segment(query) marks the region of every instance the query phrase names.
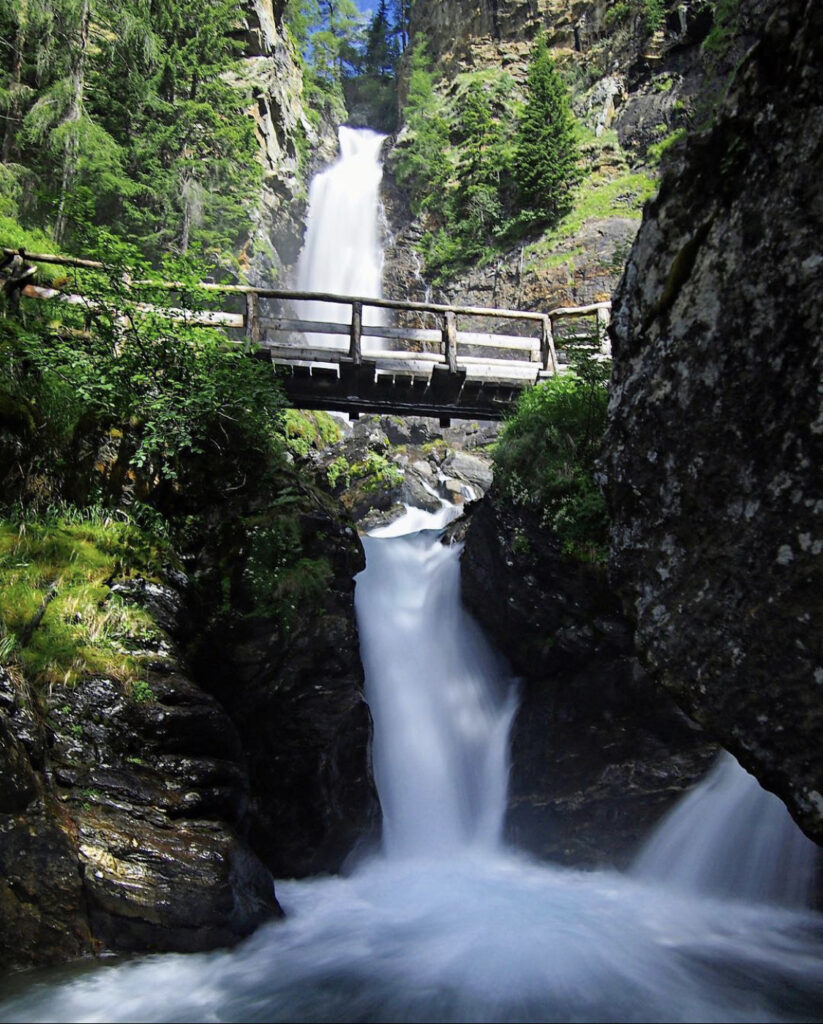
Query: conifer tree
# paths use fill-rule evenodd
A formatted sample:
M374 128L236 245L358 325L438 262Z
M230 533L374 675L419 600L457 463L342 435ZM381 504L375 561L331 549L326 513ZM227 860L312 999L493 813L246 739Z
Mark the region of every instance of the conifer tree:
M579 180L578 155L574 122L567 91L551 57L545 36L541 35L536 42L529 69L527 98L516 133L514 175L525 219L551 223L559 219L571 206L571 190Z

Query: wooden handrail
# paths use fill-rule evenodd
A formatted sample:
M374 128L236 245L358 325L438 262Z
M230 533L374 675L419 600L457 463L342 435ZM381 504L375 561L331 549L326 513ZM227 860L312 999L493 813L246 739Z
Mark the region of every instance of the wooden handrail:
M419 373L440 365L450 379L490 380L511 379L533 384L547 374L560 372L554 341L554 327L560 318L597 317L597 335L601 342L611 303L604 301L577 307L565 306L540 312L395 300L207 282L196 286L212 293L245 296L244 312L229 313L218 310L192 310L139 301L131 306L136 313L244 331L247 342L270 353L275 362L290 364L348 364L358 370L367 361L382 371ZM97 261L3 248L7 263L13 265L3 286L12 296L53 300L98 310L100 301L58 288L30 284L32 270L25 261L114 271ZM295 316L261 316L261 299L331 303L350 308L348 322L309 321ZM436 315L436 328L427 328L364 324L364 311L366 307ZM526 322L540 327L536 338L534 328L521 335L496 333L491 326L484 329L490 333L458 330L460 316ZM141 288L160 288L170 292L191 290L191 285L170 281L133 280L123 275L124 282L139 295ZM377 339L384 346L364 348L363 338ZM321 344L311 342L313 333L328 336ZM387 348L388 340L404 344L406 348ZM282 336L303 335L302 344ZM434 350L419 351L418 347L434 345ZM341 336L339 347L328 338Z
M363 296L351 296L322 292L264 288L245 285L218 284L211 282L202 282L196 286L206 291L274 299L325 302L350 305L358 303L369 307L438 314L452 313L458 316L487 316L493 318L541 322L546 315L550 318L589 315L600 309L611 309L610 301L600 302L581 307L557 307L545 313L529 311L396 300ZM99 262L72 257L33 253L24 250L4 247L1 252L9 256L17 254L26 259L36 262L112 271L116 269ZM174 291L187 290L192 286L184 282L146 279L136 279L129 282L132 287L154 287Z

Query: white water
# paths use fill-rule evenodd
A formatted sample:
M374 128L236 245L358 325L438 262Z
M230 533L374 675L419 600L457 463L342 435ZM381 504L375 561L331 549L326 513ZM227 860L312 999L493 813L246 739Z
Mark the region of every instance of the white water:
M643 849L635 864L635 874L641 878L662 880L689 892L758 901L769 901L800 907L807 905L815 880L819 848L801 832L778 797L762 789L754 777L744 770L730 754L724 754L702 783L694 788L666 817Z
M339 127L340 157L335 163L314 177L310 189L304 246L298 261L296 276L296 289L378 299L382 294L382 250L379 217L379 191L382 174L380 150L385 137L369 130ZM308 320L346 323L350 321L350 306L306 301L297 303L301 317ZM341 337L333 335L310 335L310 344L317 347L339 346ZM378 325L384 322L380 311L365 307L363 324ZM362 348L366 351L374 342L364 338Z
M456 604L457 548L442 547L434 530L404 537L402 521L366 541L370 566L358 580L357 602L376 723L375 754L387 820L386 850L348 876L276 883L288 920L264 927L233 951L151 957L32 985L0 1005L0 1020L187 1021L753 1021L823 1019L823 923L819 916L771 905L705 897L669 884L605 872L577 872L535 863L498 844L506 757L500 734L510 713L503 666ZM435 528L446 517L414 511L405 526ZM752 839L738 832L739 851Z
M357 599L368 691L376 722L375 763L386 820L385 850L348 876L276 883L288 920L264 927L237 949L206 954L150 956L114 966L100 965L27 975L12 982L0 1007L0 1021L718 1021L823 1020L823 923L820 916L774 905L704 895L715 864L690 879L674 871L679 855L688 862L732 819L732 809L709 786L683 839L654 856L631 877L611 872L576 872L534 862L499 843L506 782L506 735L513 693L504 667L458 604L457 548L444 548L435 534L450 514L412 510L407 518L367 538L368 567L358 580ZM752 810L731 827L725 861L739 862L769 822L758 795ZM339 235L307 239L317 256L341 271L353 257L341 258L357 219L340 214ZM794 871L778 848L770 867L759 861L758 878ZM379 295L367 285L322 283L317 278L309 286ZM336 214L328 179L311 197ZM362 139L341 133L357 153ZM781 899L770 887L764 896Z
M506 803L507 737L515 703L515 687L506 684L506 668L460 603L459 565L454 551L442 545L429 531L397 536L403 528L438 525L454 512L446 510L425 520L418 509L402 523L378 531L364 539L368 567L357 580L357 608L367 697L375 723L374 770L384 816L383 843L388 858L449 855L469 847L488 850L498 846Z

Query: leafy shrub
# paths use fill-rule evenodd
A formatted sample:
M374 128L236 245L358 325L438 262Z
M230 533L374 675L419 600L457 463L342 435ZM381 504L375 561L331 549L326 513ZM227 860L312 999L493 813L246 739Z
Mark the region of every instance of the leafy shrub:
M587 356L578 354L574 370L555 377L524 392L513 415L506 423L494 451L496 486L515 503L539 512L543 525L555 532L567 553L582 560L605 561L607 551L608 521L604 499L594 479L594 465L606 425L608 365Z
M117 502L127 483L140 499L172 486L193 462L205 463L231 446L238 474L243 475L243 461L282 453L281 411L284 403L271 366L248 356L240 345L228 343L222 331L196 325L197 313L215 299L197 286L206 269L192 258L166 262L164 276L181 281L177 295L152 285L128 286L117 269L107 273L84 272L80 281L65 283L66 291L76 290L85 296L83 305L60 304L57 310L38 308L23 318L7 317L0 320L0 476L6 476L6 495L11 492L9 470L27 478L17 482L17 492L31 495L33 485L43 476L81 476L81 451L86 450L90 478L101 438L106 437L110 455L98 465L98 497ZM148 268L128 249L110 237L110 260L129 269L134 278L148 276ZM13 458L16 437L25 447L29 464ZM160 311L171 303L179 311L174 321ZM88 481L77 484L83 503L89 499ZM49 322L57 312L60 323Z

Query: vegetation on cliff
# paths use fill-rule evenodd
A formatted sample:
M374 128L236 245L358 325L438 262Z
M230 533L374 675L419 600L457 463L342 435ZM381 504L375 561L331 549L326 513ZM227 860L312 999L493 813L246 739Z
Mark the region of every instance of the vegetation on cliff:
M572 189L579 179L578 132L570 108L568 91L551 57L543 34L534 45L524 101L511 75L499 69L459 75L448 98L438 93L423 37L418 38L412 51L406 103L403 114L406 129L393 160L396 179L407 192L413 213L424 216L428 226L421 243L427 274L439 280L467 265L486 262L495 252L538 225L555 224L572 204Z
M507 420L494 451L496 489L516 505L537 511L543 526L553 531L566 553L578 559L605 563L608 555L608 518L604 497L595 478L595 462L599 453L607 419L609 364L580 351L574 363L573 371L551 379L523 393L511 418Z

